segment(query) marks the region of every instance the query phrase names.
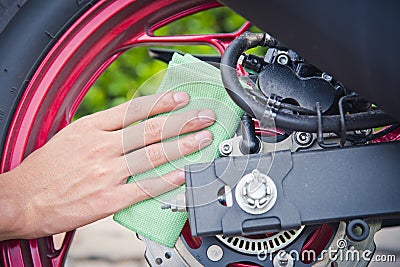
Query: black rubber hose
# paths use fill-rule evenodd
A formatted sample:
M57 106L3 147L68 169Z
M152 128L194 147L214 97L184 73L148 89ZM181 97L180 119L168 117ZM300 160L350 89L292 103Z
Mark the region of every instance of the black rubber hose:
M254 99L250 93L243 89L236 72L236 67L239 57L248 49L259 46L276 46L278 42L266 34L260 33L255 33L245 32L231 43L226 50L222 57L220 67L223 84L233 101L247 113L251 116L256 118L262 122L265 117L265 106ZM381 111L369 111L366 112L345 115L346 129L349 130L364 129L378 127L396 123L396 121L387 114ZM318 126L317 117L309 115L301 115L281 113L277 113L275 119L275 125L280 128L291 130L310 132L317 132ZM340 129L340 115L331 115L329 116L323 116L322 125L323 123L323 132L338 132Z
M245 114L244 116L243 114L241 121L242 139L240 142L239 147L240 151L245 155L258 153L261 149L261 143L260 139L256 136L254 123L252 119L249 115Z
M345 115L346 125L346 129L350 131L353 130L374 128L377 127L385 126L389 124L395 123L395 120L390 117L382 111L371 111ZM278 113L275 119L275 123L277 127L289 130L294 130L308 132L316 132L318 128L317 121L317 116L304 115L288 114L282 114ZM329 116L322 116L322 128L323 132L338 132L340 129L340 115L331 115Z
M229 95L235 103L251 116L258 118L260 114L255 114L256 111L262 110L261 114L265 111L262 105L255 101L253 97L243 89L238 78L236 71L236 65L239 58L244 52L250 48L258 46L265 46L266 35L261 33L255 33L245 32L233 41L228 47L223 55L221 59L221 67L220 65L222 80L224 85ZM253 110L255 102L258 107L257 110Z

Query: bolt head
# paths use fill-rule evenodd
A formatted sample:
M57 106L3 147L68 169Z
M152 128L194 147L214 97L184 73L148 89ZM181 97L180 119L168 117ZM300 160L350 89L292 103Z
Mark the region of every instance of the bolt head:
M221 247L217 245L211 245L207 250L207 257L212 261L216 262L222 259L224 253Z
M313 139L313 137L311 133L303 132L296 132L295 135L295 141L298 145L302 146L306 146L311 144Z
M278 56L277 61L279 64L284 65L288 64L289 60L288 56L284 54L282 54Z
M233 149L232 145L229 143L221 143L219 149L221 154L225 156L226 156L232 153Z
M322 76L323 79L329 82L332 81L333 77L330 75L326 73L323 73Z

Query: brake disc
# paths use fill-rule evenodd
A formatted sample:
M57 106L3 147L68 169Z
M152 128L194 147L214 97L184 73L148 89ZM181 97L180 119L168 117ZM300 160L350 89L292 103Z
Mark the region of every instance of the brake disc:
M340 222L336 233L331 240L330 244L325 250L326 253L317 257L317 261L309 264L308 266L321 267L331 266L340 267L350 267L354 266L361 267L367 266L369 262L372 258L375 251L374 235L380 228L381 223L377 220L368 221L370 228L370 232L368 236L364 241L358 242L351 241L346 234L346 222ZM168 248L146 238L138 237L146 243L145 257L150 266L174 266L193 267L204 266L190 253L190 249L182 236L178 240L174 248ZM239 263L228 266L242 266L255 267L260 266L257 264L252 265L250 262L246 265L239 265L243 258L243 253L255 254L253 250L249 251L241 246L235 246L222 242L222 244L227 245L224 250L228 249L234 252L236 256L232 263ZM265 266L281 267L286 266L277 264L269 260L275 257L265 257L264 262ZM205 251L202 253L198 251L197 255L202 254L208 257L219 257L218 253L211 255ZM237 239L239 244L241 240L248 240L248 238L242 237L233 237L233 239ZM221 266L219 260L212 266ZM220 236L214 238L220 241L224 240ZM364 252L369 252L367 257L362 256ZM260 258L260 255L253 255L254 259ZM209 250L210 248L204 247L203 250ZM292 242L296 242L294 239Z

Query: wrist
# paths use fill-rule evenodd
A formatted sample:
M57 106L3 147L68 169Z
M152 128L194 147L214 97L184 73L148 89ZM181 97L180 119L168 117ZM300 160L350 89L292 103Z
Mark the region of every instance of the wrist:
M26 198L20 185L21 177L19 177L17 169L11 171L6 173L0 174L0 188L2 188L0 196L0 240L5 240L21 238L28 235L28 219L29 209L26 202Z

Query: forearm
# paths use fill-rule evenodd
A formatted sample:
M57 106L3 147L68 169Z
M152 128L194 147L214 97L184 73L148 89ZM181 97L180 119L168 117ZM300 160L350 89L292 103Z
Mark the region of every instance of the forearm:
M11 239L20 238L26 233L26 229L22 226L27 224L27 217L26 215L27 203L25 203L26 199L23 194L16 181L18 181L18 171L14 170L6 173L0 174L0 186L1 190L0 199L0 240L7 240Z

